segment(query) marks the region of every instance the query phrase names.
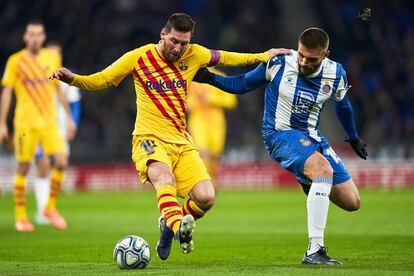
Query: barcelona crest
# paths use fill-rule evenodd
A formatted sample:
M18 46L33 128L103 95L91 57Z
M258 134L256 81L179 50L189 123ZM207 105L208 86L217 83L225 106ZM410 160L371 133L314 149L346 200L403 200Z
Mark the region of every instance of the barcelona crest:
M189 65L189 64L188 60L180 60L179 62L179 66L178 66L181 71L184 71L188 69Z

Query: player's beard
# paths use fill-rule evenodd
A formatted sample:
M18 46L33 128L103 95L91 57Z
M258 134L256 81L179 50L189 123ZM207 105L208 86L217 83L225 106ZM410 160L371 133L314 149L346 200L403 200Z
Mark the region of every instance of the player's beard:
M173 54L173 52L172 50L168 51L167 46L165 41L161 39L160 43L162 43L161 53L164 58L168 61L172 63L177 61L181 58L182 54Z
M174 62L178 61L181 57L183 55L179 54L176 54L171 51L169 53L168 51L164 49L163 55L165 59L166 59L170 62Z
M307 76L308 76L316 72L320 66L320 64L316 66L309 66L303 67L305 66L299 66L299 70L302 75Z

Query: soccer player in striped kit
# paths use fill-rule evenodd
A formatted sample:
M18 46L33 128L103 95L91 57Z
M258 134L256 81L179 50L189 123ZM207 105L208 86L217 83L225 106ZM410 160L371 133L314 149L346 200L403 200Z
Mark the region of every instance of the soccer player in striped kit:
M16 105L14 119L14 138L15 156L18 163L14 181L15 221L15 229L20 232L32 232L34 228L27 216L25 196L26 186L26 176L30 167L30 163L34 157L37 146L41 144L46 155L53 157L53 167L50 174L50 192L44 213L54 227L58 229L67 229L67 224L56 207L57 200L67 163L67 156L64 141L58 126L56 108L56 97L61 102L65 109L67 116L69 132L73 133L77 130L74 122L73 122L68 104L58 82L51 82L48 78L51 73L61 66L61 59L56 52L42 47L46 37L43 23L39 21L32 21L27 24L25 33L23 37L26 47L10 56L7 62L5 71L2 80L3 89L1 99L0 124L0 144L9 134L6 120L10 108L13 89L16 96Z
M82 76L74 74L64 67L54 72L50 79L56 78L85 90L94 90L106 88L113 85L117 86L128 74L133 74L137 100L137 114L132 143L132 157L142 183L151 183L156 190L158 207L161 214L160 221L160 239L156 246L157 254L162 260L166 260L170 254L171 244L174 237L178 240L183 253L189 253L194 249L192 235L195 225L195 219L201 218L215 203L215 191L210 177L187 128L186 115L187 90L195 74L202 67L218 65L237 66L266 62L272 56L289 51L275 49L259 54L245 54L211 50L199 45L189 43L196 23L187 14L177 13L170 16L165 26L160 33L160 41L156 44L148 44L126 53L111 65L102 71L88 76ZM183 198L189 197L181 208L176 196Z
M39 145L36 151L35 158L35 164L37 172L37 175L33 182L34 195L36 200L37 212L35 216L35 222L40 225L50 224L50 220L43 214L47 205L50 193L50 185L49 174L50 162L49 157L45 155L41 145ZM61 88L70 108L73 120L77 128L79 124L81 109L81 96L79 88L67 84L59 81ZM70 153L70 142L73 141L75 133L69 130L66 114L66 112L63 105L58 102L57 105L57 111L58 125L65 141L66 152L69 158ZM57 52L61 60L63 56L61 44L56 41L49 41L46 48Z
M349 88L345 72L342 65L327 58L329 53L329 38L326 32L319 28L309 28L300 35L297 50L288 55L280 55L271 59L266 63L262 63L255 69L241 76L233 77L225 77L213 74L205 69L200 69L193 81L205 82L231 93L242 94L265 85L265 104L263 120L262 133L265 146L272 158L283 167L294 174L302 186L307 196L309 246L302 260L302 264L318 264L341 265L339 261L332 259L327 255L323 240L330 200L337 205L347 211L357 211L360 207L360 197L356 186L341 160L318 129L320 114L327 100L332 98L335 102L335 109L338 117L348 136L346 139L360 158L366 159L367 155L366 145L358 136L355 125L352 107L346 93Z

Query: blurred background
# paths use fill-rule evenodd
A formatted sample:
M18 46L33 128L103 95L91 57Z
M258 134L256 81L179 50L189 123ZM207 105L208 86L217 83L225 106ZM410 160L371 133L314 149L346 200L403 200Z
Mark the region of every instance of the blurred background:
M185 0L169 1L153 0L149 1L131 0L50 1L44 0L1 0L0 5L0 73L4 68L8 56L23 47L22 36L26 22L31 18L40 18L45 22L48 39L60 42L63 46L64 65L81 74L90 74L105 68L124 53L145 44L158 42L160 31L171 13L184 12L190 14L197 23L192 42L214 49L244 52L261 52L273 47L297 48L297 38L303 29L313 26L320 26L330 34L330 58L343 64L347 72L349 81L352 86L349 95L353 105L360 136L367 142L370 162L395 162L408 165L414 157L414 148L411 141L414 133L414 17L414 1L365 1L345 0L341 1L269 0L242 1L220 0ZM135 94L131 76L122 82L119 88L108 89L100 93L82 92L82 115L77 137L71 148L71 165L104 164L131 164L131 137L136 113ZM225 164L252 164L271 163L263 146L260 133L263 105L263 88L256 92L239 97L238 107L227 112L228 127L226 148L223 158ZM346 159L357 157L343 140L345 135L332 109L332 104L328 103L321 119L321 129L338 153ZM241 74L255 67L221 68L228 74ZM368 6L373 13L369 20L362 20L358 14ZM12 152L3 146L0 153L3 160L11 160Z

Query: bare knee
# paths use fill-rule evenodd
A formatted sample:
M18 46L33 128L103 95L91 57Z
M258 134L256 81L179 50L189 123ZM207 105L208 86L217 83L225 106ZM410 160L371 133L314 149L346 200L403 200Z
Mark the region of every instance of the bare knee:
M199 207L205 211L207 211L212 208L215 202L215 190L213 184L208 180L199 183L195 186L193 188L190 194L191 199L193 199Z
M21 175L26 176L30 168L30 163L26 162L18 162L17 167L17 174Z
M53 167L58 170L63 171L67 168L68 164L68 160L66 155L62 154L57 154L53 156Z
M169 184L175 186L175 178L172 172L169 167L165 164L161 162L154 162L149 165L147 174L150 181L156 189L162 186L162 185Z
M335 185L332 190L330 197L331 201L338 206L343 209L350 212L360 210L361 202L360 198L359 193L355 184L352 179L345 182Z
M199 207L205 211L210 210L213 206L215 203L215 195L213 194L201 194L203 195L199 195L195 198L193 198L193 199Z
M359 196L356 196L355 198L347 202L343 208L344 209L351 212L356 211L360 209L361 204Z

